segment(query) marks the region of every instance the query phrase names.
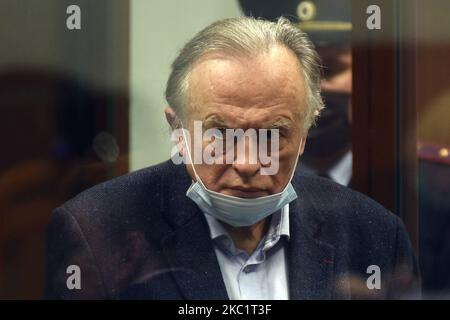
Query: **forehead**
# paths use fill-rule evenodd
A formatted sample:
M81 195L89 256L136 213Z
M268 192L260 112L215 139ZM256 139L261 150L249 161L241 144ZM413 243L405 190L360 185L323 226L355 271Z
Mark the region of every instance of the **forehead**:
M300 64L293 52L283 46L274 46L266 52L250 57L246 56L232 56L218 53L203 57L194 67L189 78L189 100L190 112L200 116L213 112L224 115L230 115L235 117L250 118L267 113L293 113L298 112L300 107L304 105L305 95L305 86Z

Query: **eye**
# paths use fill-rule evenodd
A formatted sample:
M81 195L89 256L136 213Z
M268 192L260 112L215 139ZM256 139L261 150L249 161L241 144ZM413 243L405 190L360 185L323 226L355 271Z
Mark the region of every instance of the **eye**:
M226 136L226 128L218 127L214 127L209 129L209 140L224 140ZM212 132L210 131L213 130Z
M277 128L273 129L267 130L267 139L271 139L274 136L273 131L276 130L277 130L278 134L278 137L285 137L287 136L287 132L285 132L289 129L281 128Z

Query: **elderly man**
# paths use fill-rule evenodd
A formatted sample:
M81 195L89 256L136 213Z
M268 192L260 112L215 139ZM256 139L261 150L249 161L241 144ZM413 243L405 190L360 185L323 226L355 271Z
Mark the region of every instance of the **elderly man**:
M56 209L49 228L47 297L57 298L224 299L317 299L394 298L415 292L417 271L415 261L405 229L398 218L376 203L362 195L326 179L312 176L302 176L296 172L297 161L304 149L308 130L321 110L319 62L315 51L304 33L284 19L273 22L242 17L220 21L208 26L187 43L174 62L165 95L169 104L164 113L174 132L181 129L173 158L182 157L182 163L173 159L93 187ZM270 161L252 160L252 145L267 151ZM221 147L209 152L215 162L203 161L212 143ZM246 133L242 138L227 132L242 129ZM275 171L266 170L276 162ZM198 144L198 124L202 137ZM260 135L246 135L252 130ZM263 141L272 143L269 150ZM221 139L221 133L226 133L227 139Z

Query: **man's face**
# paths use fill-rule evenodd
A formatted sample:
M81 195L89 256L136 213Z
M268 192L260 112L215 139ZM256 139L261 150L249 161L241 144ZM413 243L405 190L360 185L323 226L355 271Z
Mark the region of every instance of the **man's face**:
M304 133L303 123L305 108L305 87L299 64L294 54L284 47L275 46L266 53L250 58L216 54L205 57L198 62L193 69L189 81L187 118L184 124L189 130L191 137L194 137L194 120L203 122L203 131L213 128L221 130L228 129L279 129L279 171L273 175L261 175L261 162L251 164L248 160L249 140L245 139L245 163L219 164L195 164L195 170L206 187L214 191L233 196L249 198L259 197L281 192L288 182L299 151L303 153L304 143ZM196 180L192 165L186 165L190 176ZM191 144L191 155L194 148Z
M308 141L303 159L304 163L311 167L319 171L326 171L333 167L351 147L351 132L352 114L351 105L352 83L352 55L350 46L319 46L317 50L322 60L324 67L324 76L321 83L321 91L325 106L317 122L316 126L312 127L309 133Z
M322 93L332 93L351 95L352 93L352 54L350 46L326 46L322 47L318 47L317 50L322 60L324 67L324 76L321 85L321 89ZM349 121L351 124L351 105L349 105L348 112Z

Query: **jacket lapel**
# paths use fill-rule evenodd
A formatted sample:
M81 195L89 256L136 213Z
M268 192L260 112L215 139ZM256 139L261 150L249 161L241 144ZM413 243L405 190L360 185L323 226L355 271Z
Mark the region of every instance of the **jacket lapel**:
M175 270L172 274L184 299L228 299L226 289L210 236L208 225L202 212L185 194L191 182L183 166L178 166L172 170L176 173L165 186L169 189L162 194L169 195L165 202L164 215L169 219L169 223L173 225L173 230L162 238L161 245L169 266ZM185 172L179 172L180 168Z
M298 194L299 198L290 204L290 238L288 250L288 258L290 299L331 299L334 279L334 247L320 239L321 227L324 223L321 219L320 213L313 207L313 200L309 195L307 190L299 190ZM296 189L305 189L298 183Z

